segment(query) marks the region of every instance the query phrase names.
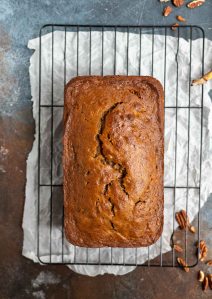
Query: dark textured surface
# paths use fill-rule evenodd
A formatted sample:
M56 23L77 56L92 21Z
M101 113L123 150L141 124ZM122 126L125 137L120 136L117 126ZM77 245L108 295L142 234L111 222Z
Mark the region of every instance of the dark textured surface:
M164 158L164 101L163 88L159 81L152 77L122 76L86 76L72 79L67 85L65 97L65 109L64 154L63 159L64 183L65 230L67 239L74 245L85 247L135 247L148 246L156 242L162 233L163 223L163 201L164 193L163 188Z
M22 231L21 227L24 199L26 159L33 143L34 123L32 116L32 107L30 99L30 90L28 70L31 51L26 48L28 40L37 36L41 26L50 22L64 23L113 24L170 24L175 22L175 14L181 14L187 18L189 24L195 24L203 27L208 38L212 37L211 1L207 0L205 5L195 10L189 10L185 8L176 9L172 15L166 19L161 17L162 5L156 0L149 1L109 0L80 0L45 1L37 0L26 1L20 0L1 0L0 7L0 181L0 298L4 299L13 298L91 298L118 298L122 299L135 298L160 299L165 297L170 299L187 298L211 298L211 290L203 294L199 284L196 280L196 275L198 268L205 268L203 264L192 270L188 274L178 269L139 268L123 277L115 277L111 275L107 275L91 278L73 273L64 266L43 266L37 265L21 256L22 240ZM202 210L202 218L201 225L202 229L201 238L206 239L212 249L212 239L208 239L212 227L211 216L212 203L210 200ZM208 256L212 258L211 249Z

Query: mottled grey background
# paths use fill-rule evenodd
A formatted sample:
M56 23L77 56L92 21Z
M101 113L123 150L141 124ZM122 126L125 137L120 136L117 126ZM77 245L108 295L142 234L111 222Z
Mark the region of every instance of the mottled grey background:
M170 299L189 298L211 298L211 291L208 290L205 294L201 291L201 287L196 278L198 268L206 270L206 266L201 264L187 274L179 269L138 268L131 273L122 277L116 277L109 275L100 276L95 278L86 277L73 273L64 266L50 266L46 267L37 265L21 256L22 240L22 232L21 227L24 199L24 193L26 173L26 158L31 149L34 131L34 122L32 116L32 107L28 69L31 52L27 47L28 40L38 36L40 27L47 23L96 24L115 24L146 25L171 24L176 22L175 16L180 14L186 18L188 24L198 25L203 27L208 38L212 39L212 0L207 0L203 6L193 10L189 10L185 7L175 9L172 15L167 18L162 17L163 5L157 0L51 0L42 1L38 0L0 0L0 245L0 298L4 299L11 298L80 298L101 299L112 298L129 299L134 298L161 299L166 297ZM211 233L212 223L212 203L210 200L202 210L201 237L207 241L210 246L212 245ZM212 258L212 252L210 248L209 257Z
M138 25L143 24L148 25L171 24L176 22L175 16L178 14L183 15L187 20L189 24L194 24L202 26L205 30L207 37L212 38L212 20L211 16L212 10L212 0L207 0L203 6L192 10L185 7L175 8L174 12L167 18L162 17L161 13L163 9L164 5L157 0L131 0L51 0L0 0L0 49L1 57L0 92L1 104L5 113L12 113L16 108L11 105L24 105L29 102L30 96L29 79L28 72L30 52L27 48L27 44L28 40L37 36L41 26L47 23L93 24L130 24Z

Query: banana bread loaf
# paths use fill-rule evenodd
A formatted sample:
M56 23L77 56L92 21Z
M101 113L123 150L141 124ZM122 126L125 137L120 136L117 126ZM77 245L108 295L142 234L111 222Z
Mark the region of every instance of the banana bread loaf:
M63 158L64 180L64 204L65 218L64 222L66 238L74 245L85 247L137 247L150 245L157 241L162 232L163 224L163 210L164 200L163 183L164 161L164 99L162 86L157 80L151 77L121 76L87 76L73 78L67 85L65 91L64 116L64 149Z

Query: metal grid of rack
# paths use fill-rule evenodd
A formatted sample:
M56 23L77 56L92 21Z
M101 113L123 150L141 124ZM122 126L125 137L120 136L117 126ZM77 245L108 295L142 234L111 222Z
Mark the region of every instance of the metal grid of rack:
M37 251L38 257L42 263L59 264L99 265L160 266L171 267L176 266L176 258L174 250L169 255L167 259L163 257L163 252L162 247L163 241L162 236L158 242L159 250L159 256L152 262L150 258L151 247L147 247L147 262L143 263L139 263L138 254L139 248L134 249L133 255L129 261L126 257L127 249L123 248L123 254L121 258L116 259L115 249L108 248L107 261L101 261L101 249L82 249L74 247L72 251L71 256L67 257L65 252L66 242L63 229L63 225L62 182L58 182L54 178L53 168L54 160L54 115L56 110L62 113L63 109L63 105L60 101L55 103L54 96L55 91L54 80L55 43L54 36L56 30L64 33L63 58L63 69L64 77L63 88L69 79L67 72L67 36L69 32L75 32L76 36L76 48L73 56L75 60L75 76L81 75L79 50L80 46L80 32L87 32L88 40L89 57L88 66L88 74L92 76L92 34L96 31L101 36L101 41L98 50L101 56L100 75L106 75L104 68L104 60L105 50L104 45L105 31L111 31L114 39L113 44L113 69L111 74L117 75L117 32L124 31L126 36L126 75L129 75L129 69L130 31L136 32L140 49L137 58L138 66L137 75L143 75L141 67L142 53L142 36L147 33L151 38L151 52L150 71L149 75L154 76L155 62L155 42L156 34L160 34L164 40L163 75L163 82L165 97L165 112L171 109L175 111L173 121L175 124L175 138L173 164L174 175L173 184L165 185L164 188L173 190L173 199L172 210L173 224L172 233L175 234L176 225L174 223L175 214L176 210L175 205L176 191L181 189L185 190L185 206L186 212L189 212L188 198L189 198L189 190L196 190L198 198L198 204L196 241L199 241L200 233L200 205L201 183L202 143L203 113L203 88L201 88L199 105L193 105L191 102L191 86L192 52L192 44L194 39L198 37L202 37L201 48L201 73L204 74L204 33L201 28L194 26L181 26L177 27L175 33L167 26L122 26L60 25L49 24L42 27L40 33L39 62L39 116L38 131L39 135L38 146L38 186ZM167 54L167 38L171 35L175 36L177 48L175 53L178 53L180 37L186 37L189 41L189 58L187 83L188 87L188 103L184 105L178 103L179 95L179 66L177 61L176 66L176 84L175 93L176 101L174 105L168 105L166 100L167 88ZM200 111L200 140L199 163L199 176L197 185L190 184L189 179L189 165L192 158L189 151L191 131L190 128L191 114L194 109ZM181 109L186 111L188 118L187 149L186 177L184 186L177 184L177 165L179 157L177 156L178 134L178 117ZM42 67L43 37L45 33L51 34L51 54L49 58L51 62L50 79L49 83L50 101L47 103L42 100ZM49 180L43 180L42 169L42 149L43 145L42 136L42 118L45 113L48 113L50 117L49 130L49 151L50 155L49 166ZM57 241L57 245L61 248L60 254L61 260L54 260L55 253L53 244L54 231L60 221L61 238ZM189 243L189 234L186 229L182 234L182 238L184 243L184 256L187 262ZM43 209L47 208L42 206L45 199L41 198L45 188L48 188L49 198L48 207L48 213L43 213ZM61 197L60 206L61 215L58 217L54 215L55 198ZM45 229L43 229L41 215L46 215L47 219L47 223ZM195 257L195 260L188 262L190 267L194 266L198 261ZM84 253L80 252L79 256L85 255L80 261L77 257L79 249ZM49 237L46 244L46 233ZM57 220L55 225L54 221L55 216ZM42 258L48 255L48 259ZM95 261L91 258L95 256Z

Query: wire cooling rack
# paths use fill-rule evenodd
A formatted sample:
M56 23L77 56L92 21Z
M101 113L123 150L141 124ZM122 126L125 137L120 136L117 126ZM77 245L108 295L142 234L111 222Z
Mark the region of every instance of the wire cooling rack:
M150 259L152 246L146 248L147 252L147 258L145 263L139 261L139 248L131 249L130 253L131 257L127 259L128 249L124 248L120 257L120 248L117 255L116 248L107 248L106 259L102 259L102 249L97 249L73 247L70 255L66 252L69 245L65 238L63 226L63 187L62 180L57 180L57 171L53 170L55 158L62 161L62 151L57 152L55 144L55 138L62 140L62 126L59 126L59 135L55 136L54 125L55 113L63 114L63 89L60 96L56 95L57 91L54 84L57 76L54 66L55 58L55 32L60 30L64 35L64 44L60 53L63 61L60 71L64 73L64 81L60 84L63 88L70 78L69 69L73 69L71 76L84 75L81 70L83 59L80 55L80 33L87 32L88 58L83 62L88 64L88 74L93 75L93 56L97 51L101 57L99 65L99 75L106 75L104 68L104 59L108 50L105 46L105 32L110 32L112 60L110 74L117 74L118 45L117 32L125 32L126 40L126 75L130 74L129 62L130 58L130 32L136 33L140 49L137 58L138 66L136 75L154 75L155 65L159 62L155 60L156 52L155 39L158 34L164 39L163 64L163 75L161 79L165 94L165 112L174 111L173 121L175 125L174 140L174 155L171 166L173 170L173 184L165 185L163 189L172 191L173 201L170 207L172 211L172 237L180 240L184 250L182 254L190 268L199 263L193 248L194 241L199 241L200 235L200 208L202 149L203 109L203 87L200 88L199 101L198 105L192 103L191 96L191 79L192 67L195 62L192 56L193 41L198 38L202 38L200 49L201 62L199 62L200 74L204 74L204 31L198 26L179 26L173 31L169 26L120 26L62 25L50 24L42 27L40 31L39 64L39 116L38 131L39 135L38 146L38 199L37 236L37 254L41 263L48 264L108 265L148 266L171 267L176 266L176 254L172 248L169 253L163 254L163 236L158 240L157 245L159 249L158 257L153 260ZM189 47L187 51L189 62L187 66L188 73L185 79L188 90L188 103L184 105L180 98L181 79L180 68L177 60L175 68L176 78L174 95L176 99L175 104L169 104L167 94L167 79L169 75L167 71L170 59L167 47L168 39L171 35L176 38L176 54L179 48L179 42L181 37L189 41ZM194 190L197 197L197 216L194 224L197 231L192 236L187 230L183 231L178 230L175 222L176 198L178 190L184 190L186 212L189 214L189 191ZM184 184L178 184L177 180L178 150L178 121L181 111L185 112L188 118L187 127L187 162L185 163L186 173ZM51 35L49 58L50 62L49 77L48 84L50 100L45 102L45 97L42 93L43 89L42 55L44 50L43 41L46 33ZM190 141L192 133L192 113L195 109L199 111L199 123L200 149L196 158L190 156ZM143 36L148 34L151 38L151 56L146 62L149 67L149 73L142 74L141 61L146 60L145 53L145 46L142 42ZM190 162L194 159L198 159L199 174L196 185L191 183L189 177ZM72 53L67 53L68 32L75 32L76 36L76 47ZM42 135L45 116L47 113L50 120L45 129L49 131L49 139L44 141ZM99 44L95 49L95 53L92 53L92 36L96 31L99 35ZM43 167L45 156L44 149L47 143L49 152L48 167ZM47 192L49 200L45 199ZM61 101L55 100L58 96ZM72 63L67 61L72 59ZM190 253L194 253L192 258Z

